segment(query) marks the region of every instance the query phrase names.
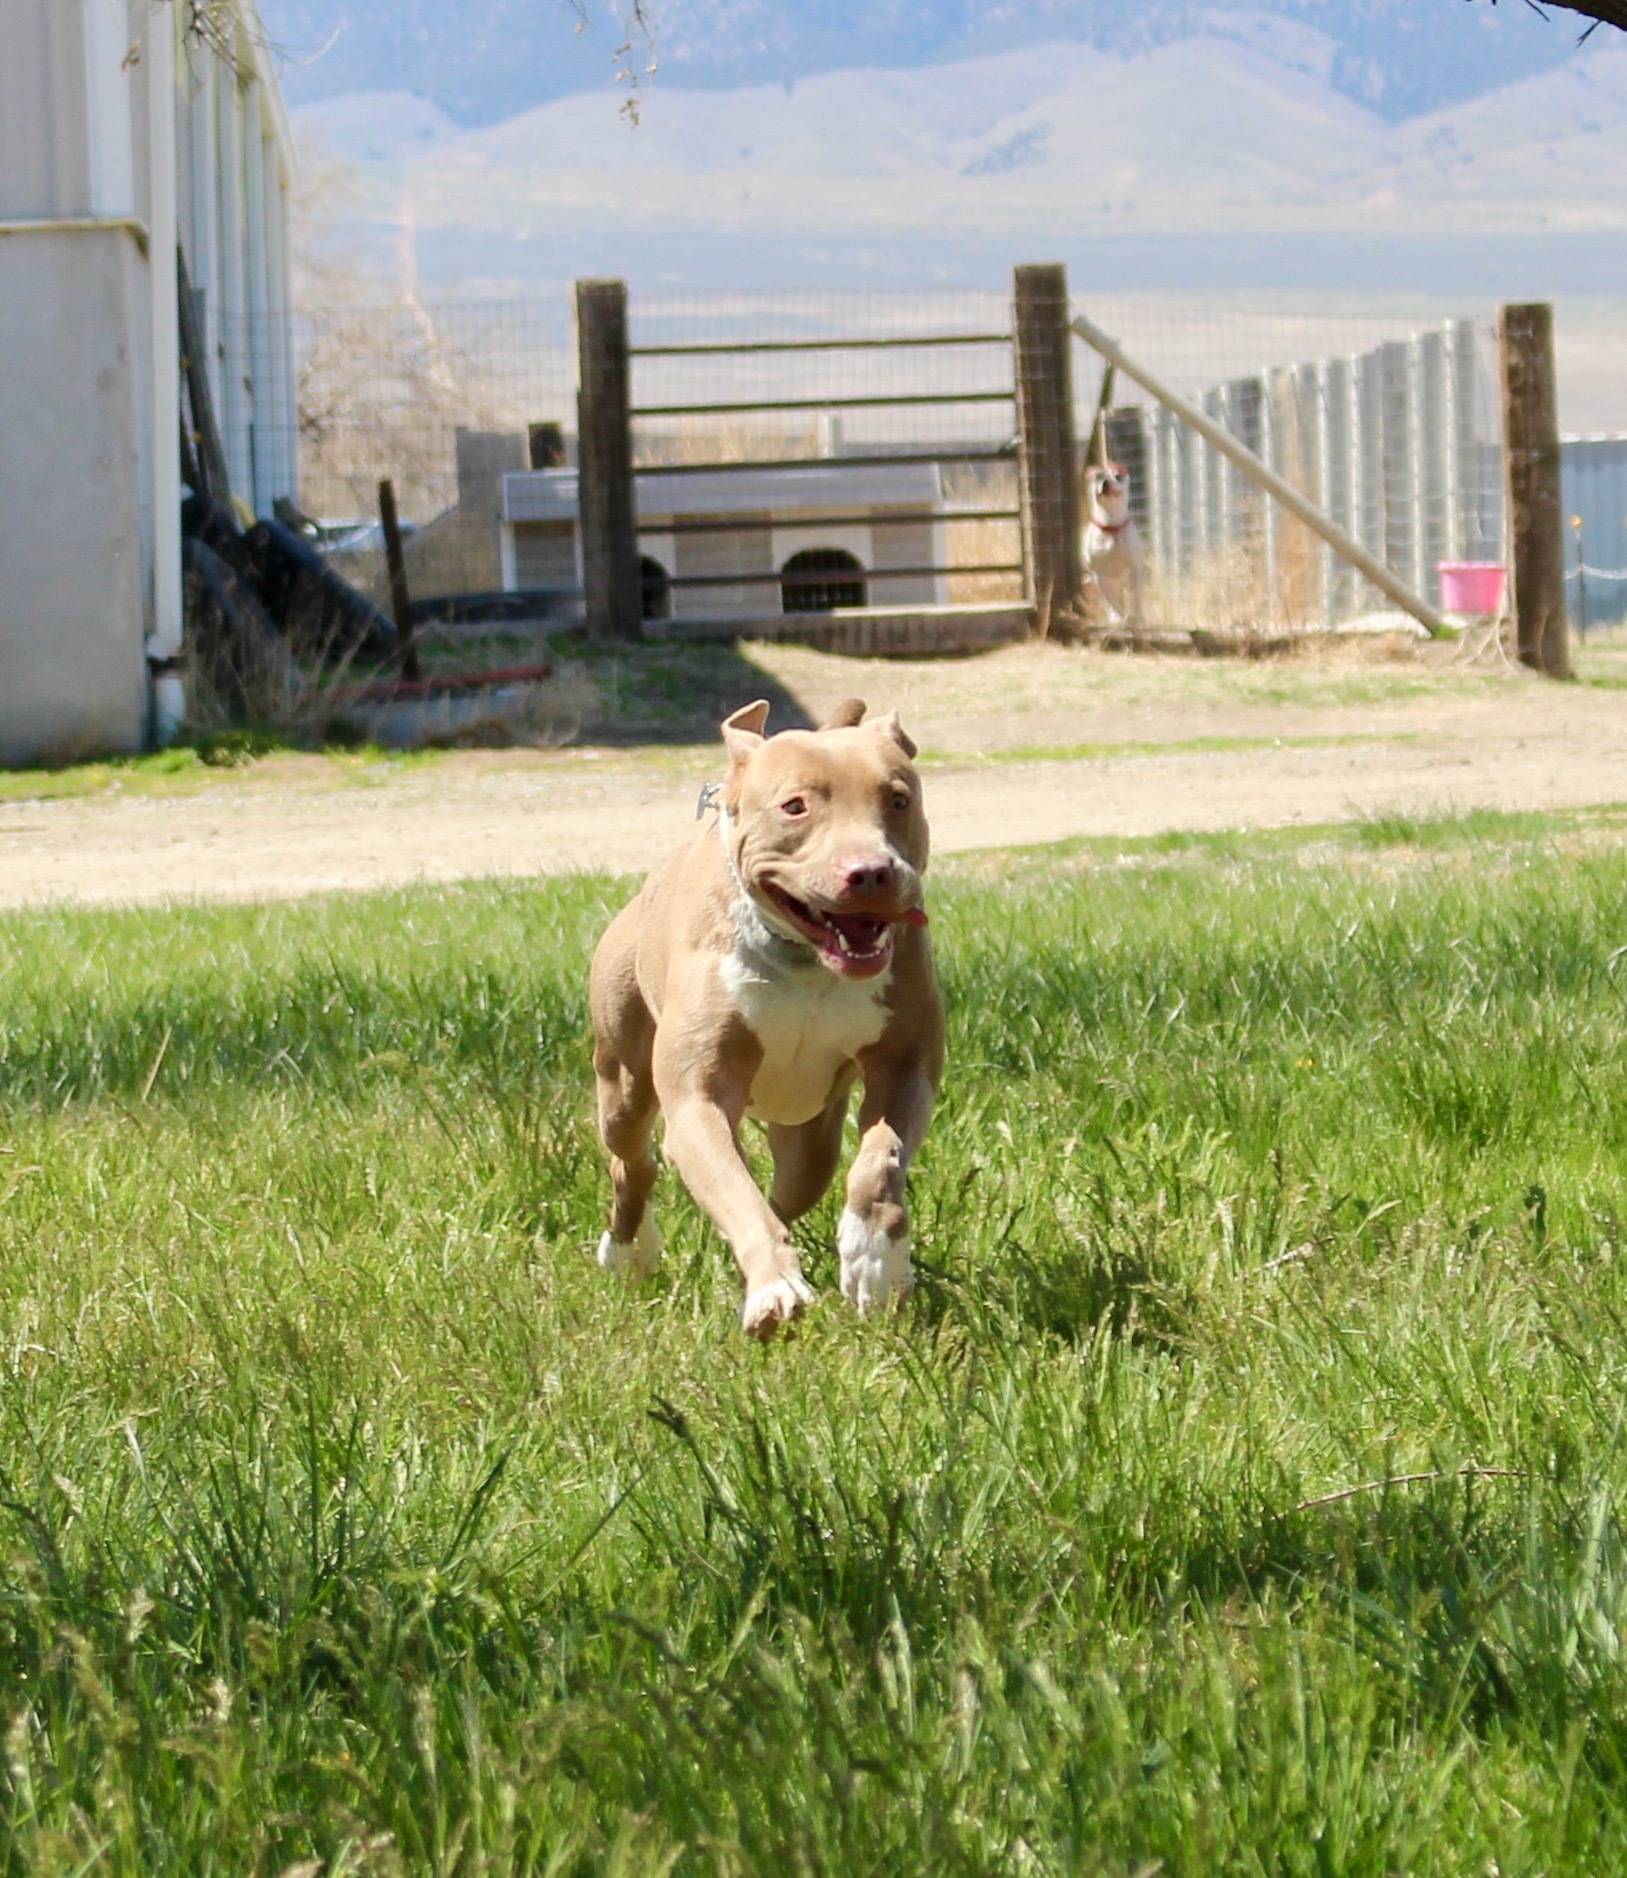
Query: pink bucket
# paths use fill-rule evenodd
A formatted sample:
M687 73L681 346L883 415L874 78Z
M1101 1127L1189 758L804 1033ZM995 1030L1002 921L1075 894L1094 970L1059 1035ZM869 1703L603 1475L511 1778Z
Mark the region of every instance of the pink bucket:
M1497 616L1502 610L1506 571L1503 564L1488 562L1443 561L1438 563L1442 611L1449 613L1486 616Z

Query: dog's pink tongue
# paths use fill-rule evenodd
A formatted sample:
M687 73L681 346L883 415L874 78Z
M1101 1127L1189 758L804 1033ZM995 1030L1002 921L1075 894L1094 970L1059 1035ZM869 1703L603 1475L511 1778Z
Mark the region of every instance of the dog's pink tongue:
M924 928L929 926L929 919L925 909L917 907L910 909L899 916L899 923Z

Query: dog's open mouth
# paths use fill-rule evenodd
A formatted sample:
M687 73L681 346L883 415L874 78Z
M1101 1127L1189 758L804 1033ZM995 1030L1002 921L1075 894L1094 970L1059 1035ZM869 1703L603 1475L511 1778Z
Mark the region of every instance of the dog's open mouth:
M791 895L771 883L764 883L764 890L775 909L813 945L826 965L844 976L865 977L875 976L890 964L894 947L893 926L901 923L927 925L927 915L917 907L885 920L872 914L842 913L818 908Z

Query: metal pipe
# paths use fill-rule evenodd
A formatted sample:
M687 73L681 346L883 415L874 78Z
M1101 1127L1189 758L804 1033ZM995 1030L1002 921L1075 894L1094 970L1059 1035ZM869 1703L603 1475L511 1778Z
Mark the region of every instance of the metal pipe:
M194 326L198 339L198 360L207 377L214 410L223 409L223 385L219 339L223 307L221 282L220 199L216 126L219 65L214 46L206 36L193 41L189 57L194 70L191 99L186 121L190 185L191 239L187 247L188 275L194 298Z
M1136 382L1199 435L1247 477L1286 508L1362 574L1401 609L1422 624L1433 638L1452 637L1455 629L1385 565L1345 533L1289 483L1277 475L1250 450L1197 407L1127 356L1118 344L1082 314L1072 320L1073 330L1099 353Z
M180 354L177 258L176 117L177 112L175 8L150 8L145 11L143 57L147 80L147 127L150 326L150 430L153 549L153 606L147 650L150 659L171 660L181 651L183 631L179 412L180 408Z
M40 234L98 233L112 231L127 231L133 237L142 256L148 255L151 246L148 224L135 216L76 216L74 217L26 219L0 221L0 237Z
M825 471L834 467L844 469L921 464L1016 463L1016 450L1009 445L984 448L948 448L927 452L846 455L839 457L813 457L677 463L637 462L634 467L636 478L757 471Z
M832 515L819 513L792 518L784 511L769 511L776 517L770 525L782 529L805 529L866 526L879 528L993 520L1016 522L1021 516L1018 508L1001 508L961 510L871 511ZM761 527L760 511L751 511L749 516L718 520L640 520L637 531L643 535L677 535L735 533L746 527Z
M976 333L978 334L816 339L808 340L701 343L629 347L629 357L666 357L809 352L835 350L871 350L975 345L1012 344L1011 333Z
M219 181L221 296L217 333L221 349L219 419L234 496L252 496L253 474L249 445L247 266L245 184L242 129L243 99L235 63L236 37L233 33L230 53L222 59L216 86L216 145Z
M1022 561L968 565L839 567L798 570L762 570L668 577L665 584L673 588L777 585L802 587L849 584L888 579L972 575L1022 574Z
M292 347L289 323L289 288L286 213L286 180L282 152L274 134L268 132L264 141L265 210L268 245L269 327L272 380L265 406L275 439L272 498L285 497L297 500L297 406L292 374Z
M261 84L256 77L245 89L242 125L242 159L245 183L246 288L248 326L246 352L250 397L249 452L252 475L251 505L257 515L271 514L274 497L274 431L270 317L269 236L266 206Z
M948 393L909 394L797 399L782 398L744 401L642 406L633 406L629 413L633 418L702 415L722 415L752 412L789 411L820 411L832 409L858 409L986 403L1014 403L1017 393L1013 390Z

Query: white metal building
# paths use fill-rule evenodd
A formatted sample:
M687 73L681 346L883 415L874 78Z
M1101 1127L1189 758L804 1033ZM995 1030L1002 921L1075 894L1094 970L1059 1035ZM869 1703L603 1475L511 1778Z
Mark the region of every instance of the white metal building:
M287 197L291 167L290 137L252 0L5 0L0 7L0 763L35 762L138 749L151 737L151 663L175 657L182 643L178 245L193 284L233 492L261 514L294 486L294 393L288 317Z

